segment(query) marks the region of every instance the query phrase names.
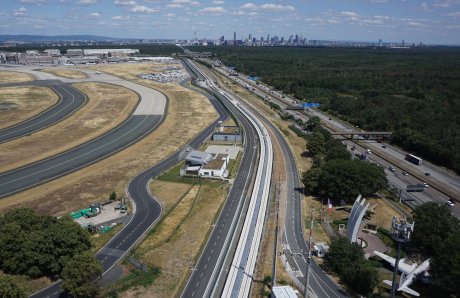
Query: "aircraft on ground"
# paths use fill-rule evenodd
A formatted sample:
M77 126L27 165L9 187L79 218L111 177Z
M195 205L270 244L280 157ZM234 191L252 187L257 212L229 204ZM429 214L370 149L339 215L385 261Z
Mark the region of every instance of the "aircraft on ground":
M399 284L397 290L410 294L414 296L420 296L420 294L409 287L416 278L422 273L426 275L428 274L427 270L429 269L430 263L430 259L425 260L424 262L419 265L415 264L410 265L406 263L403 257L398 263L398 270L402 272ZM396 259L385 254L379 252L374 250L374 254L380 257L389 263L394 267ZM393 282L385 279L383 282L391 287Z

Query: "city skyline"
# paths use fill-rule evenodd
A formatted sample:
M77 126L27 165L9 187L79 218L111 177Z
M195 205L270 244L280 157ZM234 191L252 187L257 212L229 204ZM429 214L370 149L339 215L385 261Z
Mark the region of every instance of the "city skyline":
M232 1L210 0L206 1L186 0L6 0L6 4L0 10L0 26L3 34L60 35L76 35L87 34L123 38L156 39L162 38L181 39L205 38L212 40L224 36L226 40L232 40L235 31L238 39L244 39L250 34L258 38L269 35L289 36L298 34L310 40L324 40L375 41L396 42L404 40L408 43L445 44L453 44L460 45L460 0L438 0L419 2L399 0L324 1Z

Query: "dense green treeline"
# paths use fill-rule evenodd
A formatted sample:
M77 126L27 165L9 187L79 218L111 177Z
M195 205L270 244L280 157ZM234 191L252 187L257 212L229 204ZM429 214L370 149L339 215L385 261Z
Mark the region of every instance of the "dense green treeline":
M45 276L52 277L59 277L64 280L63 288L74 297L94 297L97 290L97 284L93 281L102 274L102 267L91 252L92 245L89 232L76 223L68 216L60 218L38 214L33 210L25 208L18 208L0 216L0 272L16 275L25 275L32 278L37 278ZM0 278L0 297L24 297L15 292L22 293L21 289L13 285L9 287L4 286L5 283L12 283L9 277Z
M193 48L193 50L213 51L226 65L234 65L239 72L261 77L264 82L305 101L322 103L321 108L366 130L387 130L395 132L392 142L422 157L450 168L460 173L460 90L460 48L377 49L307 48L229 47Z

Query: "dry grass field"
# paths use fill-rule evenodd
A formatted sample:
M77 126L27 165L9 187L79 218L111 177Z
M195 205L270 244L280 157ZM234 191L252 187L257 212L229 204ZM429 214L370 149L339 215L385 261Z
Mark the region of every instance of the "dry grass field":
M120 297L152 297L152 293L155 293L154 297L173 297L179 294L187 279L203 244L206 240L208 234L212 228L212 224L217 212L225 199L229 185L216 182L207 182L200 185L184 185L180 183L161 182L161 190L157 194L158 187L152 187L154 194L160 198L169 197L168 202L172 208L166 212L164 217L135 252L135 256L144 263L161 268L161 273L151 286L130 289L124 293L120 293ZM188 191L177 191L178 188L184 190L186 187ZM176 193L172 197L171 193Z
M0 84L7 83L13 83L31 81L35 80L35 79L31 74L21 73L22 72L8 71L0 70Z
M68 69L48 68L44 68L46 69L40 69L41 72L44 72L52 74L56 76L71 79L84 79L88 77L88 75L82 72L76 70Z
M20 138L0 145L2 152L0 159L0 168L5 171L51 156L69 149L92 139L108 131L116 126L126 119L135 106L138 101L137 94L128 89L122 87L104 83L89 82L74 84L75 87L88 96L89 100L87 104L74 114L57 124L26 137Z
M59 98L57 94L47 87L31 86L18 86L14 87L0 87L0 109L1 113L0 122L0 128L4 128L15 124L30 118L40 113L49 108L58 102Z
M42 213L61 215L73 210L86 206L90 203L105 200L113 189L119 194L123 193L126 184L134 175L143 169L158 162L174 152L200 131L215 120L218 115L205 97L173 84L156 84L151 81L151 86L155 86L167 95L169 100L168 114L163 123L159 128L132 146L110 157L76 172L62 177L45 184L5 198L0 201L0 212L4 212L9 209L20 206L30 207Z

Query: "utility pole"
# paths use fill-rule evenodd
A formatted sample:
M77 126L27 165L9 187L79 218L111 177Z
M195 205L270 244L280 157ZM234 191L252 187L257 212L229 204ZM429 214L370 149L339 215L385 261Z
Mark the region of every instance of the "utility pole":
M391 298L394 298L396 293L397 285L396 281L396 277L398 273L398 268L400 257L400 248L401 244L406 243L410 240L411 233L413 232L414 226L414 222L410 225L405 218L400 218L399 221L396 217L392 217L392 228L391 235L393 239L397 242L397 255L395 261L392 283L391 294Z
M274 296L273 293L273 288L275 287L276 283L276 271L277 245L278 236L279 222L279 201L281 185L280 178L280 174L279 177L276 191L275 196L275 209L276 214L275 231L274 248L272 270L272 296Z
M309 285L310 268L311 262L311 249L312 239L313 225L314 227L313 218L314 220L313 215L314 210L312 207L310 214L310 227L309 236L307 258L306 275L305 288L304 297L307 298L309 297L308 291Z

